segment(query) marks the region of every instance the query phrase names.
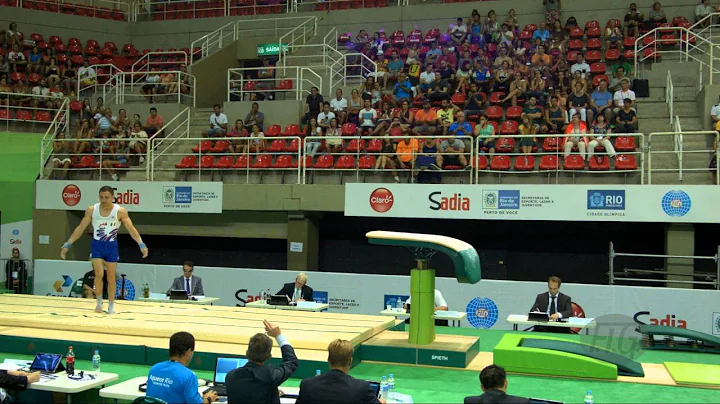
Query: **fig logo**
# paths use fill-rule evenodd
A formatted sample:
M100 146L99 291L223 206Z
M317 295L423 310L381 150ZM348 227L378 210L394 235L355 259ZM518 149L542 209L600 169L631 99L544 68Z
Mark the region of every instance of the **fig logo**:
M378 188L371 193L369 201L371 208L375 211L379 213L383 213L388 211L392 208L394 201L393 195L389 189L385 188Z
M72 184L69 185L65 186L62 192L62 198L64 203L68 206L75 206L80 202L81 198L81 192L78 186Z

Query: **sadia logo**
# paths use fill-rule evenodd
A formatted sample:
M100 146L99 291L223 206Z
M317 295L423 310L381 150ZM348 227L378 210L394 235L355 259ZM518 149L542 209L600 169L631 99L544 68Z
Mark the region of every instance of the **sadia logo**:
M122 192L117 192L118 190L117 188L113 188L115 191L115 199L114 203L124 205L140 205L140 193L135 193L132 189L128 189Z
M687 328L687 321L681 319L677 319L674 314L666 314L664 318L655 318L651 317L649 322L653 325L667 326L674 327L683 328ZM635 314L635 319L639 315L650 315L650 312L640 312Z
M62 293L63 291L62 287L68 287L72 285L73 281L71 277L67 275L62 275L63 279L64 280L58 280L54 282L53 287L56 292Z
M449 197L443 196L441 192L437 191L429 194L428 198L430 202L430 209L437 211L470 211L470 199L458 193L454 193Z
M378 188L371 193L369 201L371 208L375 211L379 213L384 213L388 211L392 208L394 201L393 195L389 189L383 188Z
M78 186L72 184L69 185L65 186L62 192L62 199L65 204L70 207L75 206L80 202L81 198L81 192Z

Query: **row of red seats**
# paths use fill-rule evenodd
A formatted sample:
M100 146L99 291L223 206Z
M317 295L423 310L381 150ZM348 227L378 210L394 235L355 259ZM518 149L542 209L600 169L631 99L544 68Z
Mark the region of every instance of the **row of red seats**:
M96 161L96 157L92 155L86 155L81 157L75 156L72 163L71 167L77 169L95 169L100 167L100 164ZM118 168L120 169L125 168L129 168L129 164L125 163L125 164L115 161L112 164L114 168Z
M13 110L2 107L0 107L0 119L5 120L35 121L42 122L52 122L53 118L53 114L49 111L45 110L38 110L34 111L24 110L19 110L13 115Z
M338 10L358 9L367 8L380 8L388 6L388 0L332 0L324 2L318 3L316 5L315 11Z
M127 16L123 10L119 9L112 9L105 7L98 7L86 5L70 3L62 3L58 0L22 0L22 8L34 10L82 16L93 17L110 20L123 21L127 21ZM18 7L19 0L0 0L0 6Z
M222 156L217 159L211 155L204 155L198 160L197 156L189 155L182 158L181 162L174 166L179 169L297 169L299 162L289 155L279 155L273 163L273 156L268 154L260 154L253 160L251 156L241 155L236 159L232 156ZM305 164L307 168L316 169L338 169L342 170L355 169L367 170L374 169L377 157L369 155L362 156L356 161L354 156L348 155L339 156L336 161L332 155L324 154L314 159L310 156L305 156ZM474 165L478 170L505 171L513 170L518 171L535 171L535 156L517 156L513 167L510 156L504 155L496 155L489 161L485 154L477 157ZM615 170L624 171L637 169L637 163L634 155L621 154L616 157ZM554 171L560 169L560 160L558 155L545 155L540 158L539 169L545 171ZM563 159L562 170L585 170L585 161L578 155L569 155ZM609 158L594 159L590 160L588 168L592 171L608 171L611 167ZM461 169L458 165L446 169Z

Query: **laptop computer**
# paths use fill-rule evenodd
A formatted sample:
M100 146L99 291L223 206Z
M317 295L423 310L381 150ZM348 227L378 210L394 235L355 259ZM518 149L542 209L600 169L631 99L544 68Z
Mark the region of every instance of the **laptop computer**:
M172 289L174 290L170 290L169 299L172 300L188 300L188 295L186 290L180 290Z
M237 357L217 357L215 371L213 381L213 387L207 390L213 390L217 392L218 396L227 396L227 391L225 383L225 380L228 373L233 370L244 366L248 363L248 359Z
M370 388L374 395L379 398L380 396L380 382L370 381L368 379L369 385L370 383Z
M549 320L549 315L545 312L529 312L528 315L528 320L531 321L548 322Z
M287 296L283 295L271 295L268 304L273 305L284 306L288 306L289 302Z
M64 370L64 366L62 365L62 361L63 355L59 354L37 353L30 367L30 372L38 371L44 374L53 374Z

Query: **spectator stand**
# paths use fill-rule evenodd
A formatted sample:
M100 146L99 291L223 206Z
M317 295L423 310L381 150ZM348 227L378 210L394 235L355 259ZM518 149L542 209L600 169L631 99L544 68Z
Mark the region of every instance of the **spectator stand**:
M307 43L287 46L287 50L279 61L283 65L277 64L278 67L293 66L298 65L312 68L316 70L321 69L325 69L341 59L344 55L337 49L337 30L334 26L323 38L322 43L314 44ZM322 57L322 62L317 61ZM304 52L300 51L308 50ZM324 91L324 89L319 90Z
M147 102L151 95L144 93L143 86L153 86L158 93L152 95L153 102L157 101L171 102L195 107L196 95L195 76L180 70L154 70L149 72L119 72L103 85L103 98L107 104L123 104L127 102ZM148 83L147 78L152 75L170 76L170 80L157 83Z
M189 49L178 50L170 49L166 51L154 51L145 53L134 62L130 67L130 72L147 72L154 69L167 70L177 70L182 66L186 66L190 64L191 60Z
M379 158L384 156L395 161L402 157L396 153L386 154L382 152L382 137L364 136L348 136L344 134L355 132L355 124L347 124L342 127L343 136L333 137L342 141L341 150L333 152L326 143L328 138L324 136L308 136L303 139L305 145L312 141L321 143L316 156L310 156L307 152L307 145L303 151L303 160L306 164L302 165L302 184L316 183L314 174L322 172L334 172L338 174L338 179L340 184L347 182L344 174L348 173L353 176L355 182L364 182L369 174L377 178L378 173L391 172L398 175L402 174L400 182L417 183L417 176L421 171L420 165L424 165L422 170L439 174L455 172L461 177L467 175L468 184L473 182L473 170L466 170L460 165L443 165L438 168L432 168L431 164L439 165L436 156L459 156L451 152L443 153L439 151L440 145L444 139L455 138L467 141L471 146L471 150L463 153L468 164L474 153L472 139L468 136L413 136L409 137L399 136L391 137L395 145L402 140L409 138L418 143L420 149L411 148L410 160L403 163L410 167L389 169L385 166L375 168ZM425 139L436 139L436 146L439 152L431 154L429 160L418 164L418 157L425 154L421 153Z
M278 47L282 50L281 44L288 46L303 44L310 38L314 37L317 33L317 25L318 19L315 15L310 17L287 17L252 19L242 19L224 25L214 31L199 38L192 42L190 49L199 48L199 52L193 51L191 62L194 62L235 41L242 38L271 36L278 39Z
M157 21L191 19L236 16L246 16L290 13L290 2L286 0L196 0L174 1L154 1L150 3L144 0L136 0L132 3L133 17L134 21L152 20Z
M149 137L145 160L146 160L146 181L155 181L154 177L156 166L160 166L157 159L162 158L172 151L178 141L189 138L191 134L191 109L188 107L167 122L153 135Z
M632 57L634 61L633 74L637 77L642 77L642 70L646 64L659 61L664 57L682 62L695 61L700 63L700 84L702 87L702 80L703 70L709 70L709 84L713 84L715 75L720 74L720 69L716 67L720 58L720 44L716 44L709 40L696 34L683 26L674 26L669 22L651 30L635 39ZM625 55L628 60L628 56L626 50Z
M409 4L409 0L399 0L395 1L389 0L308 0L289 0L292 4L292 11L297 12L300 7L303 9L299 12L318 11L330 11L356 9L373 8L379 8L386 7L391 4L395 4L399 7L402 6L406 6Z
M354 81L356 83L362 82L368 75L377 73L377 63L363 53L355 52L343 53L342 59L335 62L330 66L331 89L333 88L346 87L348 80Z
M287 99L304 100L312 87L323 88L323 78L312 69L307 67L288 67L280 70L285 73L278 78L277 71L274 77L260 78L259 73L265 67L255 68L236 68L228 69L227 74L228 91L227 101L239 101L250 100Z
M96 75L95 79L90 83L84 82L80 80L77 80L76 100L80 100L89 94L91 95L103 92L103 88L106 83L113 80L117 75L123 71L111 63L109 64L97 64L89 66L95 71Z
M647 184L680 183L690 183L697 184L705 182L700 180L687 181L685 174L702 174L706 176L708 171L713 174L713 184L720 184L717 164L711 164L711 160L717 162L718 151L707 147L708 134L712 136L713 144L717 145L720 140L720 134L716 131L693 131L683 132L678 123L678 131L649 133L648 138L647 151L648 169ZM656 145L653 147L653 138L673 136L672 149L664 150ZM674 159L677 168L656 168L652 162L667 161L667 159ZM658 145L668 144L658 140ZM665 167L669 164L658 164ZM676 172L678 177L673 178ZM667 173L672 175L663 175Z
M645 146L643 133L626 133L610 135L616 154L613 162L605 148L599 145L594 148L593 157L589 157L585 161L579 153L578 146L574 145L567 157L564 151L564 136L576 136L593 138L593 134L581 135L547 134L526 135L510 134L504 135L496 136L494 152L491 156L487 147L483 146L481 138L475 139L477 152L472 161L476 176L476 183L482 183L483 173L497 173L498 183L502 183L501 176L510 174L525 175L541 173L547 175L547 183L553 183L552 177L555 177L554 183L561 183L561 173L571 174L573 181L580 175L586 174L590 175L615 174L622 173L625 183L644 183L644 154ZM519 145L523 138L537 138L537 143L529 154L521 153ZM639 173L638 181L629 181L629 176L633 173Z
M235 173L245 174L245 183L263 183L264 178L271 177L271 183L286 183L286 175L289 183L301 183L301 167L302 141L299 136L283 136L278 125L269 126L264 137L256 137L252 136L239 138L224 137L218 138L199 138L177 137L165 140L168 144L164 151L155 153L152 158L152 167L151 180L155 179L156 171L164 169L154 164L161 158L170 158L178 163L169 170L180 174L183 180L201 181L208 176L211 182L217 179L224 182L235 182L224 178L226 174ZM163 139L153 139L152 143L153 147L159 142ZM273 126L277 126L278 132L273 131ZM190 178L194 173L197 178Z
M63 2L56 0L10 0L1 2L0 5L14 7L19 7L32 10L98 18L107 20L124 21L129 21L132 17L132 8L130 4L122 1L106 0L94 0L92 5Z
M7 105L0 105L0 125L4 126L4 131L10 132L14 131L31 132L47 132L53 129L59 129L64 130L67 123L65 116L70 117L69 100L66 96L61 98L50 96L37 95L28 93L0 92L0 97L7 97L11 102Z

